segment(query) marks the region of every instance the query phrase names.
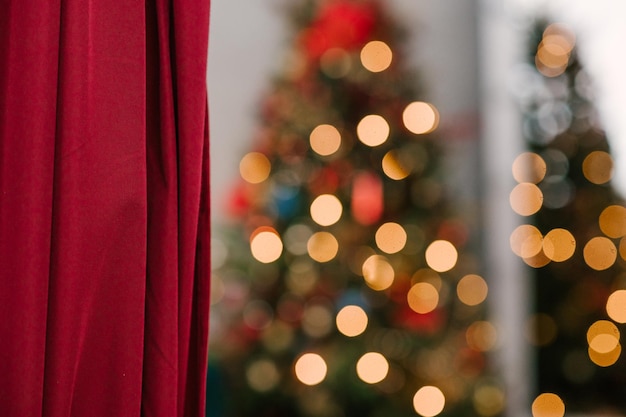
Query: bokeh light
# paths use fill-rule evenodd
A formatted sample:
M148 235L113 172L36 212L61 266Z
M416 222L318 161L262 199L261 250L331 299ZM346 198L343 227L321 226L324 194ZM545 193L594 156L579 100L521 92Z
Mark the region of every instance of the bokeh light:
M279 235L273 228L267 226L263 226L256 229L251 235L250 244L251 251L254 258L263 263L270 263L276 261L281 256L283 248L283 244Z
M376 231L375 238L376 243L380 250L386 253L391 254L396 253L403 249L407 240L407 234L403 227L397 223L392 222L388 222L381 225Z
M342 202L334 195L328 194L324 194L315 198L310 207L310 213L313 220L318 224L322 226L329 226L339 221L343 211Z
M587 265L593 269L599 271L608 269L615 263L617 256L617 249L614 243L609 239L605 237L594 237L588 241L583 250L584 259Z
M553 393L543 393L536 397L532 404L531 408L533 417L563 417L565 413L565 405L562 399L557 395Z
M576 243L574 236L568 230L560 228L550 230L544 237L543 242L543 252L549 259L555 262L562 262L572 257L575 251Z
M307 243L307 248L309 256L316 261L322 263L328 262L335 258L337 254L339 246L338 242L334 235L328 232L315 232L309 239Z
M619 345L620 334L619 330L613 322L606 320L598 320L590 326L587 332L587 340L590 349L602 354L608 353L614 350Z
M403 122L406 128L411 132L415 134L424 134L432 132L438 127L439 121L439 113L433 105L429 103L419 101L415 101L408 105L403 112Z
M458 257L458 252L451 242L444 240L436 240L428 246L425 252L426 261L429 267L438 272L445 272L453 268L456 264Z
M619 323L626 323L626 290L617 290L610 294L607 300L606 305L606 310L609 317L613 320Z
M385 357L381 353L375 352L367 352L357 361L356 368L357 374L360 379L369 384L374 384L380 382L387 376L389 369L389 364Z
M362 64L366 69L374 73L383 71L391 65L393 54L391 49L385 42L379 41L370 41L361 49L360 57Z
M613 173L613 159L609 153L602 151L593 151L587 155L583 161L582 166L583 173L586 179L592 183L600 185L608 182L612 179Z
M371 288L378 291L384 290L390 287L393 282L395 277L395 273L392 266L384 256L380 255L372 255L366 259L362 266L362 274L367 285Z
M249 152L241 159L239 167L241 177L246 181L254 184L264 182L268 177L271 170L271 164L268 158L263 154L259 152Z
M346 336L351 337L357 336L363 333L367 327L368 323L368 317L365 311L360 307L356 305L348 305L344 307L337 313L336 320L337 329Z
M538 186L532 183L520 183L514 187L510 194L510 204L513 210L518 214L524 216L529 216L536 213L541 208L543 201L543 195Z
M425 314L435 310L439 302L439 294L436 288L431 283L425 282L418 282L411 287L407 293L407 301L410 308L414 311L421 314Z
M311 131L309 139L311 148L318 154L324 156L332 155L334 153L340 148L341 142L341 135L337 128L328 124L320 124Z
M357 125L357 135L360 141L366 145L373 147L381 145L388 139L390 131L389 123L380 115L371 114L364 117Z
M491 323L487 321L476 321L467 328L466 335L466 339L468 346L475 350L483 352L492 350L495 346L497 342L497 332L495 326Z
M512 165L512 171L514 179L519 183L531 183L536 184L543 180L546 174L547 168L545 160L539 155L533 152L524 152L515 159Z
M413 400L413 405L416 412L423 417L433 417L441 413L445 406L445 397L442 391L438 388L434 386L423 386L415 393Z
M626 208L619 205L610 205L602 211L599 217L599 227L605 235L611 238L620 238L626 235Z
M486 299L488 292L488 287L486 281L481 276L474 274L468 274L461 278L457 284L456 291L457 291L457 295L460 301L469 306L473 306L481 304Z
M412 165L406 156L395 150L389 150L384 156L382 160L382 168L385 175L394 180L402 180L409 176L413 168Z
M319 354L313 353L304 353L296 360L294 368L295 374L298 380L304 384L309 385L317 385L325 379L327 372L327 366L326 362Z
M542 251L543 237L538 228L532 225L524 224L515 228L510 237L510 245L513 252L518 256L522 258L529 258L536 255Z

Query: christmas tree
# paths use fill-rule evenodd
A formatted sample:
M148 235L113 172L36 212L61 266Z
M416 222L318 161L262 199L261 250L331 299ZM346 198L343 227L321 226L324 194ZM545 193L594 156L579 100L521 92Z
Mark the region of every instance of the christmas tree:
M241 181L234 186L228 209L230 218L219 233L225 254L214 267L214 334L211 344L211 368L218 376L225 416L436 416L499 416L505 396L497 380L491 377L488 356L496 345L495 328L485 317L486 280L481 277L474 226L465 223L446 186L441 160L445 152L437 133L439 113L418 88L416 74L404 66L400 45L404 36L380 2L372 0L301 1L290 12L294 25L293 45L282 72L273 79L270 91L260 104L259 122L251 151L240 160Z
M613 163L608 142L593 104L593 87L577 56L574 33L565 24L537 23L530 45L530 63L526 74L525 93L520 97L524 116L524 133L529 150L518 157L513 166L513 174L519 183L511 192L511 202L514 210L527 220L511 234L512 249L533 269L535 288L535 315L529 319L532 330L531 340L537 347L537 387L539 392L557 394L571 412L606 415L626 410L626 362L620 358L620 325L626 321L626 282L624 272L626 253L626 210L624 202L611 185Z

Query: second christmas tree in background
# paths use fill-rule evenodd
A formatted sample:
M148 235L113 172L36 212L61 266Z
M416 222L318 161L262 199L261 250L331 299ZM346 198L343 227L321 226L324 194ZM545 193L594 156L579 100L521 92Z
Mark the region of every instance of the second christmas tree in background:
M504 408L504 391L490 375L487 357L497 344L495 328L486 318L485 303L488 289L477 257L472 254L478 240L471 225L464 222L453 196L447 191L442 163L442 138L437 135L439 113L418 88L418 78L402 64L401 35L380 2L371 0L300 1L292 11L294 26L293 47L284 66L261 105L258 128L250 151L241 159L241 181L234 186L228 209L230 219L217 233L221 242L215 243L211 372L215 372L225 416L360 416L498 416Z

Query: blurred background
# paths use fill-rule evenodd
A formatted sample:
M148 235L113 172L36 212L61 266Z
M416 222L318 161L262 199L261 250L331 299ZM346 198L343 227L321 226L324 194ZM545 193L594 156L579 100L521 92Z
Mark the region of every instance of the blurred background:
M465 1L388 0L379 2L384 21L375 14L373 35L384 37L403 67L385 84L355 75L360 90L346 89L352 73L331 73L318 63L321 85L364 104L363 115L418 102L434 107L438 118L431 130L415 133L435 142L436 150L403 147L403 138L391 136L387 145L365 145L359 134L349 149L340 148L337 157L287 147L267 131L300 118L304 130L324 121L309 121L306 115L271 116L284 107L314 106L297 98L306 75L293 75L301 34L321 26L321 4L366 4L357 0L324 2L212 0L208 79L211 133L214 275L208 415L215 416L332 416L370 415L559 416L566 408L569 415L626 415L626 380L619 335L624 322L626 279L622 273L626 254L624 205L626 142L624 52L626 8L621 1L499 0ZM403 247L409 258L423 257L430 241L453 243L460 257L452 269L387 257L401 282L401 268L435 271L438 277L436 309L445 319L436 322L431 313L412 308L412 314L428 320L429 332L389 319L391 306L376 303L359 289L359 301L348 297L356 287L352 281L322 293L321 277L342 267L341 259L319 261L309 252L299 253L293 226L302 226L304 246L316 228L333 231L343 248L342 235L373 234L392 221L404 227L410 243L412 226L419 227L424 244L413 252ZM417 197L389 208L384 193L382 215L371 223L360 221L353 208L357 187L342 197L341 187L311 187L319 167L329 167L338 180L353 181L365 169L356 162L385 147L400 154L423 153L433 167L432 180L442 188L451 218L441 220L439 205L421 207ZM378 380L359 374L345 382L332 374L333 358L356 358L365 353L382 353L389 370ZM314 213L309 201L319 194L336 195L344 211L336 225L301 219ZM370 317L368 330L344 343L338 314L346 306L362 307ZM261 227L270 227L286 246L277 259L258 259L250 243ZM298 290L286 285L295 262L313 257L317 279L311 290ZM285 176L297 177L298 210L286 214L274 192ZM304 353L319 354L328 370L319 381L309 381L294 369ZM266 180L245 179L242 158L252 152L266 156L271 168ZM313 109L348 128L353 122L333 100ZM463 299L460 288L469 281L487 285L486 299L470 303ZM307 314L333 317L327 331L306 330ZM286 296L296 308L302 320L280 318ZM359 283L368 291L393 299L393 290ZM434 282L414 275L407 278L408 294L419 284ZM279 348L263 340L287 335L294 340ZM360 15L348 9L326 15L325 20ZM393 404L401 392L409 397L406 407ZM392 91L382 104L377 103L380 88ZM380 171L380 184L397 184ZM391 384L394 368L404 383ZM351 274L367 279L366 268ZM299 140L314 147L308 133ZM282 320L290 331L276 331ZM408 212L423 223L406 220ZM290 151L300 158L290 165ZM372 245L380 257L385 249ZM333 398L333 391L350 401ZM430 237L427 225L436 225ZM321 408L310 401L329 404Z

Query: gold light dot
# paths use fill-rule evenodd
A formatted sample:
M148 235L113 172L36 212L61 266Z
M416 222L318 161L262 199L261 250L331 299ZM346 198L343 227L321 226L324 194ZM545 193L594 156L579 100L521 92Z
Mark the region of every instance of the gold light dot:
M377 245L381 251L391 254L396 253L403 249L407 240L407 233L401 225L392 222L388 222L380 226L376 232L375 237Z
M565 406L563 401L558 395L551 393L542 393L533 401L531 409L533 417L563 417L565 413Z
M418 282L410 288L407 294L407 301L410 308L417 313L424 314L431 312L436 308L439 302L439 294L436 288L431 284L427 282Z
M513 210L518 214L524 216L529 216L536 213L541 208L543 201L543 194L537 185L530 183L521 183L516 185L510 194L510 204Z
M617 290L612 293L608 298L606 305L606 310L609 317L613 320L619 323L626 323L626 290Z
M336 324L339 331L346 336L353 337L360 335L365 331L368 323L368 318L366 312L361 307L354 305L349 305L342 308L338 313L336 319Z
M557 262L562 262L570 258L574 253L576 246L576 242L574 236L567 229L557 228L548 232L543 239L543 250L546 256L551 260Z
M305 353L296 360L294 370L295 370L295 374L299 381L307 385L317 385L325 379L327 371L327 365L324 359L320 355L313 353Z
M617 259L617 249L614 243L609 239L605 237L594 237L586 244L583 250L583 256L587 265L595 270L605 270L611 267Z
M302 318L302 328L307 335L317 338L323 337L329 334L332 329L333 315L329 307L322 303L313 303L305 307Z
M332 260L336 255L338 251L338 241L330 232L317 232L310 237L307 243L307 249L310 257L316 261L322 263Z
M357 125L357 135L360 141L366 145L373 147L381 145L388 139L390 131L389 123L380 115L371 114L364 117Z
M460 279L456 287L458 297L465 305L474 306L480 304L486 299L488 292L488 287L486 282L481 276L474 274L469 274Z
M389 363L383 355L377 352L368 352L359 359L356 366L357 374L361 380L369 384L374 384L380 382L386 377L389 370Z
M311 132L309 139L311 148L320 155L325 156L331 155L339 149L341 144L341 135L337 128L328 124L321 124L314 128Z
M543 36L544 40L552 42L561 44L563 48L570 52L574 47L576 40L575 34L570 27L560 22L556 22L549 25L544 29Z
M411 132L415 134L424 134L429 133L436 129L439 123L439 114L436 108L432 104L420 101L416 101L409 104L403 112L403 122L406 128Z
M365 260L362 267L362 271L365 282L371 288L378 291L384 290L390 287L393 282L395 275L393 268L384 256L378 255L372 255Z
M255 184L265 181L269 176L271 169L271 164L268 158L263 154L259 152L250 152L243 157L240 162L240 174L245 181Z
M343 210L341 202L336 196L329 194L324 194L315 198L310 207L311 218L320 225L327 226L334 224L340 219Z
M451 242L444 240L436 240L428 246L425 252L426 261L429 267L438 272L444 272L453 268L456 264L458 257L457 250Z
M363 47L360 54L361 62L365 68L374 73L383 71L389 67L392 61L393 53L389 46L385 43L381 41L371 41Z
M603 210L599 217L599 224L600 228L605 235L611 238L620 238L626 235L626 208L618 205L610 205Z
M540 268L550 263L550 259L546 256L542 249L540 252L535 255L530 257L526 257L522 258L525 263L530 266L534 268Z
M590 326L587 332L587 341L591 349L599 353L607 353L615 349L615 348L619 342L620 334L619 330L612 321L604 320L598 320Z
M258 360L252 363L246 370L246 378L250 387L259 392L266 392L274 388L279 383L280 375L276 366L272 361L265 359L262 360Z
M543 240L542 234L535 226L527 224L517 226L510 236L510 245L513 252L518 256L524 258L528 258L537 255L542 250Z
M531 183L536 184L543 180L545 176L547 168L546 163L542 157L533 152L526 152L519 155L514 161L512 167L513 178L519 183Z
M466 340L470 348L479 351L489 351L495 347L497 340L497 333L494 325L487 321L476 321L467 328L466 335Z
M620 239L619 246L619 251L620 257L624 260L626 260L626 237L624 237Z
M423 417L433 417L441 413L445 406L445 397L442 391L438 388L434 386L424 386L417 391L413 399L413 405L416 412Z
M263 263L270 263L276 261L282 254L283 245L280 237L276 231L273 228L264 226L256 229L252 234L250 244L252 254L254 258Z
M588 354L591 361L598 366L603 367L607 367L612 365L616 363L619 358L621 354L621 346L622 345L618 344L612 351L605 353L601 353L594 350L590 347L588 350Z
M401 180L406 178L411 173L412 167L410 163L396 150L389 150L384 156L382 160L382 168L384 173L390 178L394 180Z
M597 184L604 184L610 181L613 175L613 159L609 153L602 151L595 151L588 154L583 161L582 165L583 173L586 179L592 183Z

